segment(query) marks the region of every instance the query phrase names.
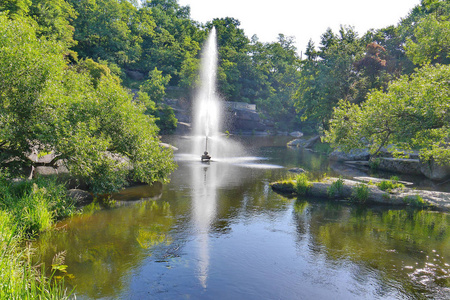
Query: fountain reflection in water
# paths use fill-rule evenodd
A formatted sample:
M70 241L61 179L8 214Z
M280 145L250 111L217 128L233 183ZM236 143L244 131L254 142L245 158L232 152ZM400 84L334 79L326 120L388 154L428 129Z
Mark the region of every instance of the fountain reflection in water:
M220 100L216 92L217 56L218 56L216 36L216 29L213 27L206 42L202 57L201 76L201 85L194 103L193 112L193 125L194 135L192 152L200 158L201 154L207 155L207 151L217 158L219 152L218 141L220 141L219 135L221 118L220 113L221 109ZM197 276L200 283L203 288L207 288L207 283L210 258L209 231L212 220L215 218L216 210L216 204L217 174L208 174L209 165L203 165L200 169L195 167L191 168L192 189L192 210L193 226L197 236L197 259L198 263L197 270ZM218 169L213 168L213 172Z

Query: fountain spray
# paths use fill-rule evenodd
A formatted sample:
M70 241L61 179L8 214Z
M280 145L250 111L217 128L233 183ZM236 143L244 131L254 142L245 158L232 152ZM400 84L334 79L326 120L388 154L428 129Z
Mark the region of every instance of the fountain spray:
M201 65L201 72L200 76L201 82L200 88L198 92L197 98L194 104L194 133L196 137L203 137L205 140L205 149L204 153L201 157L202 161L208 161L212 158L208 153L208 139L213 139L219 136L220 112L220 101L216 91L216 78L217 72L218 54L216 36L216 29L213 27L210 32L202 54ZM212 143L210 147L211 152L217 150Z

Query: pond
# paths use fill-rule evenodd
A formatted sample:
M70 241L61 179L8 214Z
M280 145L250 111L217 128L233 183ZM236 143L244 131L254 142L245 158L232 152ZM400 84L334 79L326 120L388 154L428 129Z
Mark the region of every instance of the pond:
M439 212L381 207L357 207L344 202L331 202L308 199L287 199L273 192L269 186L270 182L289 176L288 168L301 167L316 173L336 174L339 168L332 167L325 156L286 147L287 137L230 137L235 146L245 149L239 156L218 159L207 164L200 162L200 155L188 155L190 140L178 137L165 137L166 141L179 148L176 155L179 167L172 175L170 183L138 186L126 190L115 196L117 207L97 211L93 205L84 214L59 222L56 230L42 234L35 244L37 259L50 266L55 255L64 256L67 267L66 283L74 288L78 299L406 299L450 299L450 214Z

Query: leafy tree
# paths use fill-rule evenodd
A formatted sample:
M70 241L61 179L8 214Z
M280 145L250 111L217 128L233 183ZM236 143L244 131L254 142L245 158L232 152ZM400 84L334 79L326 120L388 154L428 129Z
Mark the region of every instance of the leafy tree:
M31 5L31 0L4 0L0 2L0 11L7 11L9 15L13 17L13 18L27 15L29 10L29 6Z
M55 165L58 160L68 168L72 175L79 176L87 182L94 193L101 193L113 191L125 185L128 179L150 183L156 180L163 180L174 168L171 151L161 147L156 135L158 130L152 118L143 114L144 108L133 103L131 95L121 87L113 76L100 76L94 88L93 79L88 73L67 66L60 50L63 46L54 41L43 40L36 37L36 29L23 20L12 21L0 15L0 87L2 91L0 100L0 165L17 172L29 166L36 166L40 164L29 159L29 153L52 152L56 158L48 165Z
M450 136L450 87L448 80L450 73L450 66L436 66L426 66L418 70L411 76L404 76L389 85L387 92L373 91L369 94L367 101L360 106L341 101L335 110L325 140L331 143L333 147L339 147L345 151L357 148L369 147L372 154L377 155L381 148L392 144L394 153L398 149L405 151L413 149L418 149L423 160L433 159L441 163L450 163L450 148L448 143Z
M152 101L156 103L160 103L165 95L165 90L171 78L170 75L163 76L161 70L160 72L156 67L153 71L149 72L149 79L144 82L140 87L140 91L147 93Z
M341 99L352 102L360 102L361 100L358 93L357 84L359 80L358 74L355 69L355 62L361 58L363 53L363 48L357 34L352 27L341 27L338 34L334 34L329 28L322 36L320 50L318 53L319 60L306 59L303 63L295 97L295 106L302 116L302 120L311 119L319 122L323 128L327 128L333 109ZM315 51L310 43L309 52Z
M165 89L170 80L171 76L169 75L163 76L161 71L156 68L149 73L149 79L143 83L140 87L138 95L138 101L142 103L146 108L146 113L154 117L157 125L161 131L161 133L167 134L168 133L173 133L177 126L177 120L174 112L172 108L166 104L162 103L163 98L165 95Z
M408 56L415 64L420 65L431 63L450 64L450 21L446 20L439 20L433 15L429 15L418 24L414 31L414 37L415 41L408 39L406 46L406 51Z

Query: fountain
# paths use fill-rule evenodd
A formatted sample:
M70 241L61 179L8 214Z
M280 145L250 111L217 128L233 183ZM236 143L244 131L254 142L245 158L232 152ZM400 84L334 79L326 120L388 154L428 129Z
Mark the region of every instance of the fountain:
M194 113L193 131L196 138L194 153L199 153L203 152L204 154L200 157L202 161L210 161L211 157L208 152L208 139L214 140L219 137L221 119L220 116L221 107L219 98L216 91L216 80L218 56L216 36L216 29L213 27L205 44L202 56L202 64L200 76L201 81L201 85L196 98L193 109ZM210 149L213 153L217 154L217 148L215 144L211 142ZM197 139L205 139L205 147L204 152L202 150L203 143L197 142Z

